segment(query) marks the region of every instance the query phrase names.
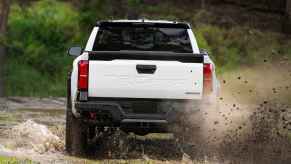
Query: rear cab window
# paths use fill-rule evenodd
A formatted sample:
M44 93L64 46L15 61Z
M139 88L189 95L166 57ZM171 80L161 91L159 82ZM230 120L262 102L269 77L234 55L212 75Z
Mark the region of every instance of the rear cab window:
M193 53L190 38L188 33L189 25L185 24L154 23L145 23L111 22L107 22L99 24L99 30L94 43L93 51L145 51L164 52L187 53Z

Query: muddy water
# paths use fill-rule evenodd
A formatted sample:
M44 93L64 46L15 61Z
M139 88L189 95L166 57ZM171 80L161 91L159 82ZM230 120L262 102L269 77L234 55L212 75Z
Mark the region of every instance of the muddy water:
M16 126L29 120L32 120L37 123L45 125L49 128L57 127L60 126L64 126L65 122L65 117L64 110L55 110L35 109L6 109L1 111L0 112L0 140L3 144L3 140L8 139L10 139L6 137L9 137L7 133L8 130Z
M63 134L58 136L52 133L52 131L56 131L53 133L60 134L65 132L63 132L65 121L65 114L63 109L12 109L8 107L0 109L0 156L14 156L22 158L31 158L37 161L41 160L44 154L48 154L57 153L53 156L61 155L63 148ZM62 133L57 131L62 128Z
M0 128L2 129L6 129L25 121L31 119L39 123L49 126L64 125L65 123L65 119L64 121L65 115L65 111L60 109L50 110L52 109L16 109L8 110L9 109L0 111Z

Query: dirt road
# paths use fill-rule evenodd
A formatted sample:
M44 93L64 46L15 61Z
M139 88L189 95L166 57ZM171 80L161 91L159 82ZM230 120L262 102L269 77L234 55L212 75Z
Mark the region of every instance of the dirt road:
M126 135L122 132L118 132L95 147L94 152L86 159L80 159L67 156L64 151L64 129L65 117L64 102L64 98L49 99L11 98L2 101L0 123L0 156L15 156L21 158L28 158L43 163L50 163L50 162L63 163L70 162L75 163L84 162L125 163L146 163L150 162L157 163L248 163L260 163L265 164L272 163L289 164L291 160L291 141L289 129L291 130L289 114L291 110L287 105L278 104L270 102L263 102L258 105L227 104L222 99L220 103L221 109L217 111L210 109L204 109L202 113L203 119L199 124L200 130L193 132L185 132L194 138L193 143L185 143L181 141L177 141L171 134L154 134L144 137L132 135Z

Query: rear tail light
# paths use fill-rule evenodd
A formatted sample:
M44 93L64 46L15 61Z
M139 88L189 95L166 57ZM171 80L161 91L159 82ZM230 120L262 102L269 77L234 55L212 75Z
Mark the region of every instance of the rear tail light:
M78 67L79 72L78 75L78 89L81 91L88 91L88 85L89 69L89 61L85 60L81 60L80 62L79 60Z
M204 78L204 83L203 83L204 85L203 86L204 90L203 91L204 95L208 95L212 93L213 89L213 85L212 72L213 74L212 69L213 71L212 66L212 64L204 64L203 70Z

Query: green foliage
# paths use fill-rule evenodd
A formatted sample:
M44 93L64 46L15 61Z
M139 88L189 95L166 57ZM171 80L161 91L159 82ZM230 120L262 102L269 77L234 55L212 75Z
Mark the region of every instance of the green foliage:
M31 66L27 64L23 64L20 60L16 59L9 59L9 62L7 63L6 72L8 79L7 77L6 84L7 82L6 94L9 96L35 96L39 97L60 96L64 96L66 93L65 84L66 86L65 77L66 79L66 74L60 73L59 75L55 76L51 76L49 75L45 72L39 72L38 70Z
M86 29L86 34L84 35L88 36L88 31L91 30L93 24L98 20L104 20L105 18L109 19L110 18L112 14L111 13L109 0L80 0L79 8L80 20L80 25Z
M15 158L9 157L4 157L0 156L0 163L3 164L20 164L18 163L32 164L33 162L29 160L20 160Z
M223 72L235 69L243 65L250 65L254 64L261 63L265 60L272 60L279 57L274 55L281 55L288 54L288 52L280 51L282 49L289 50L281 47L286 44L279 44L279 41L283 38L278 34L270 32L263 32L265 33L259 31L241 27L233 27L229 29L222 28L217 26L201 24L196 26L194 30L199 44L200 48L207 49L218 67L219 72Z
M31 7L24 9L14 4L9 18L8 46L9 54L8 60L10 61L7 67L7 77L6 82L8 95L25 95L29 93L29 95L37 95L42 92L47 92L47 95L64 95L65 93L60 93L58 86L53 85L48 87L47 85L52 84L56 81L63 82L66 76L71 60L66 54L67 48L71 46L74 43L80 42L79 15L69 4L52 0L43 0L33 4ZM45 87L47 91L43 91Z
M131 7L135 7L139 6L142 2L142 0L127 0L127 2L130 8Z

